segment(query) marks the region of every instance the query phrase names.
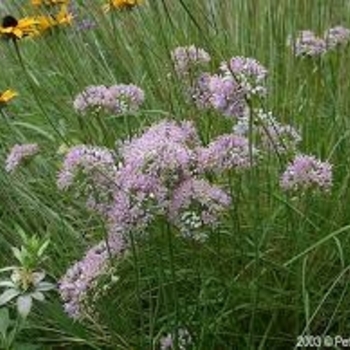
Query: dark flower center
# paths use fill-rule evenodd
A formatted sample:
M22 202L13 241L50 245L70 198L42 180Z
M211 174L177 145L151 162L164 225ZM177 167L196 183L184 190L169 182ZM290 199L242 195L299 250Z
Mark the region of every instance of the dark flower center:
M4 17L2 21L2 27L5 28L12 27L16 27L18 23L17 19L10 15L8 15Z

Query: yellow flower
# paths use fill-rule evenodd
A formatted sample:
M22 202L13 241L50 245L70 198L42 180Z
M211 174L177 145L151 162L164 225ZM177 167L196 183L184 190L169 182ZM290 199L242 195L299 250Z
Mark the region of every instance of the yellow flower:
M109 3L103 6L104 11L107 12L111 10L112 9L130 9L134 7L143 3L143 0L109 0Z
M56 25L56 22L54 18L50 16L46 16L42 15L36 17L37 23L37 27L40 32L43 32L51 28Z
M66 24L71 24L72 20L73 20L73 16L72 14L68 12L67 5L62 5L62 6L59 12L55 17L56 22L61 25Z
M18 95L14 90L8 89L1 93L0 94L0 106L6 105L8 102Z
M73 15L68 12L67 7L66 5L63 5L58 13L55 15L48 16L42 15L36 17L38 31L41 33L56 26L61 25L71 24L72 18L73 20Z
M34 18L28 17L23 18L18 20L12 16L9 15L4 17L2 22L2 26L0 26L0 35L5 37L9 39L20 39L26 36L35 34L36 30L35 26L37 22Z

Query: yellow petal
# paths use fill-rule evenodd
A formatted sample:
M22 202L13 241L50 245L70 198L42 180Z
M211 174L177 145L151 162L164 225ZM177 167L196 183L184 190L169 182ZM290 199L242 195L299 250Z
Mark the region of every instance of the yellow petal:
M6 103L12 99L19 94L13 90L9 89L5 91L0 95L0 102Z

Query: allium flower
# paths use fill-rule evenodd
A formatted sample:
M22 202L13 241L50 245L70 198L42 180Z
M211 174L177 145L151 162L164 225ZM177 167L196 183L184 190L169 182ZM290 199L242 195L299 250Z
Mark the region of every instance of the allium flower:
M103 86L89 86L81 93L76 96L73 104L76 111L83 113L89 109L98 110L103 109L114 114L119 115L136 112L144 101L144 94L143 90L136 86L131 84L130 85L120 84L109 87Z
M77 95L74 101L73 105L75 110L79 112L84 112L90 108L99 110L99 109L104 107L106 103L105 100L109 89L105 86L101 85L99 86L89 86L81 93Z
M236 79L243 90L248 97L252 95L265 96L266 94L265 80L268 72L266 68L262 65L255 59L246 57L241 57L237 56L232 58L227 62L222 62L220 68L224 76L232 76Z
M194 102L198 108L202 109L206 109L211 107L211 97L212 93L211 93L209 85L211 77L211 75L207 73L202 73L195 81L193 87L189 88L189 94Z
M247 107L243 116L236 120L236 122L234 126L233 127L232 132L236 135L248 137L250 126L249 124L250 118L253 117L253 124L254 122L254 117L253 115L251 116L249 107Z
M349 42L350 38L350 29L342 26L337 26L332 28L331 28L325 32L324 37L328 48L332 49L336 47L341 45L345 45Z
M299 154L295 158L288 166L281 178L280 183L281 187L285 190L303 191L308 189L319 188L326 191L329 190L332 185L332 165L328 162L322 162L313 156Z
M134 139L129 143L124 144L123 149L123 158L133 157L133 152L137 152L137 150L141 148L145 140L152 140L156 138L160 140L165 139L170 140L173 142L178 143L185 144L189 146L196 146L199 142L199 138L195 127L192 121L182 121L178 123L174 121L165 120L153 125L146 130L141 137Z
M327 52L327 46L325 40L321 38L316 36L315 33L309 30L301 31L300 30L294 42L291 38L288 39L288 43L292 48L294 52L295 56L311 56L309 57L319 56Z
M194 152L190 147L191 144L196 145L198 141L198 137L192 123L187 122L179 123L164 121L151 127L142 135L122 145L120 153L126 163L131 165L142 173L158 177L161 179L162 183L169 185L180 181L185 177L191 175L194 162Z
M108 214L108 226L109 232L117 232L123 235L128 239L128 233L132 231L134 234L146 226L153 219L154 215L163 213L165 209L168 190L162 185L160 179L154 176L140 173L132 166L128 165L121 168L116 175L115 184L115 189L113 195L113 201Z
M205 180L192 178L189 178L179 185L174 191L169 207L169 218L180 230L185 237L189 237L196 238L196 230L201 229L205 226L215 225L221 212L222 212L230 206L231 200L229 196L220 188L211 184ZM188 220L193 217L195 221Z
M179 77L189 76L191 71L192 72L201 65L206 64L211 60L210 56L204 49L195 47L194 44L190 46L180 47L175 48L171 53L171 57L174 65L175 70Z
M199 143L198 136L192 122L177 123L173 121L162 121L146 130L142 135L120 145L119 154L124 161L115 178L116 189L114 193L113 203L108 215L109 227L111 232L128 232L132 229L136 230L144 227L151 221L155 214L160 214L165 212L168 206L168 200L173 188L186 178L191 176L192 170L195 165L195 154L194 149Z
M210 102L213 108L217 110L227 117L234 117L238 118L243 116L246 108L245 93L244 91L234 78L229 76L219 76L215 75L210 78L209 84L210 98Z
M122 253L125 247L124 243L121 237L117 235L110 235L108 239L108 247L105 241L100 242L99 244L88 250L83 259L77 262L67 270L66 274L62 277L59 283L59 289L60 295L64 303L64 308L70 317L77 319L83 317L84 309L85 309L84 304L89 291L94 288L94 283L99 276L103 275L108 267L108 263L111 253L111 257L115 257Z
M72 185L80 170L87 176L90 177L108 178L110 181L110 177L116 170L114 157L111 151L105 148L82 145L78 145L71 148L66 154L62 168L59 173L58 176L57 184L60 189L66 189Z
M10 151L10 152L7 157L6 161L5 170L8 172L14 172L18 167L22 163L27 159L32 157L38 153L39 151L39 146L36 144L21 144L23 145L16 144Z
M278 153L295 152L299 143L300 143L302 139L300 135L295 128L290 125L282 124L278 122L271 112L266 113L260 109L257 113L257 117L258 119L257 124L259 125L258 130L259 134L260 134L263 147L268 150L278 152Z
M128 85L122 84L110 86L107 93L105 103L106 103L105 107L115 114L120 115L127 113L132 113L136 112L143 103L145 98L144 91L135 85L131 84Z
M191 345L193 341L191 336L187 330L188 329L180 329L177 331L177 335L178 349L180 350L184 350L188 349ZM170 333L164 337L160 339L160 349L163 350L175 350L175 340L173 339L173 335Z
M211 142L207 147L199 148L198 153L198 164L201 169L205 171L212 171L218 173L220 173L226 170L235 169L243 169L248 168L254 164L251 163L255 160L250 158L250 149L249 140L242 136L231 134L224 134L226 135L221 135ZM257 150L253 147L252 152L253 156L257 155Z

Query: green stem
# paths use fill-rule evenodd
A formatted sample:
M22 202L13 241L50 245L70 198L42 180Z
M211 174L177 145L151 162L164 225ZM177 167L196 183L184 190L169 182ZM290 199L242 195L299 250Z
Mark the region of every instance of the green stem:
M174 338L175 349L178 349L178 332L179 316L178 299L177 286L175 268L174 259L173 240L173 236L168 222L166 222L165 225L165 229L167 236L168 248L169 250L170 266L172 282L172 294L174 299L175 305L175 329Z
M52 128L54 130L64 143L68 144L68 142L60 132L58 129L51 120L43 106L37 94L33 85L31 77L24 63L18 44L16 40L13 40L14 45L16 54L21 67L23 70L25 76L26 76L29 86L30 89L35 100L42 111L48 122Z
M144 334L145 323L143 315L142 298L141 294L140 279L141 281L140 274L136 245L133 232L130 232L130 240L132 251L134 266L136 273L136 290L138 298L138 304L139 312L141 327L139 334L141 335L139 338L140 345L139 349L145 349L144 342Z

